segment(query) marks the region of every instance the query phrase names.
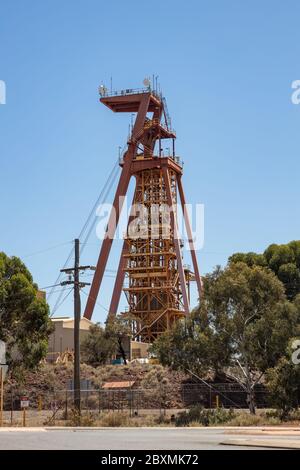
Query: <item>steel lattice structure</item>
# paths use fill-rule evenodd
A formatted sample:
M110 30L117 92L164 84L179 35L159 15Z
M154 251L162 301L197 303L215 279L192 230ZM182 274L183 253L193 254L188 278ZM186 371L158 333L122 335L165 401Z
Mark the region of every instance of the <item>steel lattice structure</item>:
M120 163L122 170L113 205L114 211L110 217L97 264L84 315L90 319L93 312L105 269L119 217L131 176L135 177L136 183L132 207L144 208L146 216L140 225L141 218L132 213L129 219L127 233L125 237L109 311L109 318L114 317L117 312L121 293L123 288L129 305L128 312L135 320L134 337L146 342L153 342L159 334L169 329L177 319L181 318L189 313L189 283L191 279L196 279L199 297L201 292L201 282L188 214L185 208L185 198L181 180L182 174L182 166L179 158L175 156L175 133L171 128L165 100L161 95L148 88L137 92L129 90L109 95L105 92L100 101L115 112L137 113L135 121L124 157ZM184 268L181 250L182 246L178 231L176 209L178 193L180 196L193 264L194 274ZM161 139L172 139L172 155L162 156ZM161 209L167 207L172 210L166 211ZM125 274L127 282L124 286Z

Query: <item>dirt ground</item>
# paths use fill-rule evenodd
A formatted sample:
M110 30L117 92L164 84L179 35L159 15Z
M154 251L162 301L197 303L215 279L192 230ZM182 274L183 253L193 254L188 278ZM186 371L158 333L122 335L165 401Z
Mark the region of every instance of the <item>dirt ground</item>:
M58 400L64 400L66 391L73 376L73 364L70 363L65 365L60 364L56 365L47 364L41 365L39 369L33 372L29 372L21 379L16 380L13 376L8 378L5 384L4 395L4 407L7 409L18 409L20 396L26 396L30 397L31 408L37 408L40 401L43 408L51 408L53 401ZM134 388L138 388L145 377L150 370L159 366L148 364L140 364L136 363L125 366L108 365L95 368L84 364L81 365L81 379L89 381L89 389L96 390L102 387L105 382L126 381L135 381ZM172 394L167 405L168 408L182 408L181 387L183 383L192 380L186 374L165 368L164 374L172 390ZM153 406L155 409L155 402Z

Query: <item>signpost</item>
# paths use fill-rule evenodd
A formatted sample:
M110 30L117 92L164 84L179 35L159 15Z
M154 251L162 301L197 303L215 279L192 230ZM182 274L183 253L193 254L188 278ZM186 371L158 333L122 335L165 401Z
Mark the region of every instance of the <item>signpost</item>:
M20 398L20 406L22 410L23 414L23 427L26 427L26 411L29 407L29 398L27 396L23 396L21 397Z
M3 412L4 392L4 381L7 371L8 367L6 363L6 344L2 341L0 339L0 427L4 426L3 425Z
M23 395L20 399L20 407L23 409L25 409L29 407L29 398L24 396Z

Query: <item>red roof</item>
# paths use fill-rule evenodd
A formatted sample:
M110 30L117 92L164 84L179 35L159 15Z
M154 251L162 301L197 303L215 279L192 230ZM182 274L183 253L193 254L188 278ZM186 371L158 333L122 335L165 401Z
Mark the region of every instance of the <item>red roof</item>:
M118 382L107 382L101 387L104 389L116 389L127 388L131 388L135 382L136 381L120 381Z

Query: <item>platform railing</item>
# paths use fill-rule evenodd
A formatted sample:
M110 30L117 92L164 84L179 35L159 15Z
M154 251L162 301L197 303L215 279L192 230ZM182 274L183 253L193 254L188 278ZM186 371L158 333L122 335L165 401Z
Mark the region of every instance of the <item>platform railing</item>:
M129 95L138 94L150 93L155 96L161 100L162 99L162 95L156 91L151 89L150 87L142 88L131 88L119 90L109 90L105 87L100 85L99 89L99 93L102 98L106 97L123 96Z

